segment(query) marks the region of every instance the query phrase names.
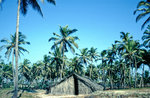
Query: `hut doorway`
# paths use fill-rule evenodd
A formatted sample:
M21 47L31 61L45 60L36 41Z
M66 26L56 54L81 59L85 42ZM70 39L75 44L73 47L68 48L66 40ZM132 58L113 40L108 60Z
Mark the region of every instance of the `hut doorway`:
M74 94L77 95L79 94L78 81L77 77L74 75Z

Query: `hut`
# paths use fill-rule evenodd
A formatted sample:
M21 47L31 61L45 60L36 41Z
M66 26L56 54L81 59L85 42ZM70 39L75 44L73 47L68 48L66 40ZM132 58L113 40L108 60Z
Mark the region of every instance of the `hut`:
M47 89L47 93L50 93L56 95L75 95L84 94L88 94L94 92L98 90L103 90L103 86L96 83L86 77L82 77L75 73L71 74L70 76L66 77L59 82L51 86Z

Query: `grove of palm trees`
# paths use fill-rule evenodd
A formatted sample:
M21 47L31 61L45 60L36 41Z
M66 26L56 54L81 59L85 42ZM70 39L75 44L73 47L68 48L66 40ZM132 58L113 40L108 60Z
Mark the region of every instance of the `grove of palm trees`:
M49 36L44 38L47 42L49 47L46 51L46 54L42 55L40 60L33 62L32 59L37 58L38 54L31 57L33 58L27 58L26 55L32 53L31 49L32 43L28 38L27 34L22 29L25 24L22 23L23 19L20 17L30 18L26 15L28 11L31 13L29 9L35 10L43 17L44 23L47 18L47 16L44 21L44 14L48 14L47 12L45 13L42 12L42 5L39 3L41 2L45 4L45 2L53 4L57 9L57 0L40 0L42 1L34 0L16 0L17 6L17 15L16 28L15 33L11 33L11 36L6 36L0 40L0 95L4 95L1 90L11 89L11 97L14 98L21 97L23 93L19 93L20 90L30 92L34 92L37 90L42 90L46 91L47 88L73 73L75 73L81 76L86 77L99 84L104 87L104 91L125 89L129 90L134 88L137 89L143 88L144 89L149 89L150 85L150 26L149 22L150 18L149 14L150 12L150 0L143 0L138 2L137 7L132 13L133 16L136 16L133 21L137 22L138 25L139 21L143 24L140 24L140 29L143 33L138 40L134 37L137 35L132 35L132 32L120 31L120 33L118 32L117 38L114 39L111 45L107 46L109 48L101 49L101 52L99 48L86 42L86 45L89 44L89 46L83 48L80 43L81 40L84 40L78 34L81 28L77 29L73 26L67 25L56 25L57 31L50 32ZM44 33L36 39L36 33L32 37L32 41L41 40L44 35ZM0 0L0 8L2 8L1 12L4 11L3 7L7 0ZM89 39L93 36L99 36L95 34L89 37L87 32L83 32L85 38L87 35ZM39 29L41 32L40 27L34 27L29 26L29 31L33 29ZM39 43L37 45L42 48L45 44ZM32 50L40 53L39 49L37 48ZM47 5L44 5L43 9L47 9ZM0 97L4 98L6 96L0 96ZM55 19L49 18L53 21ZM20 12L23 15L21 17ZM43 29L42 32L46 32ZM106 43L103 41L103 45ZM100 44L97 41L96 44ZM86 28L87 30L91 28ZM108 40L110 38L105 38ZM6 29L10 27L8 26ZM28 7L31 6L32 8ZM150 95L150 93L147 94Z

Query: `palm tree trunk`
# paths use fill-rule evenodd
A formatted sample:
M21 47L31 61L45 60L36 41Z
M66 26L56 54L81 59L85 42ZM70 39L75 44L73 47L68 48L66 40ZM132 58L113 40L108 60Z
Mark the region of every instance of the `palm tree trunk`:
M84 69L84 73L83 71L84 75L85 77L85 73L86 73ZM86 68L86 63L84 63L85 68Z
M63 64L60 65L62 65L61 68L61 74L60 78L62 79L63 77L63 73L64 61L64 49L66 48L63 48Z
M124 69L122 64L122 67L120 71L120 77L121 80L120 83L121 81L120 85L122 86L119 86L123 88L123 83L124 75L123 77L124 71L123 72Z
M105 81L106 77L105 72L105 68L103 68L103 79L104 91L106 88Z
M12 56L12 65L13 77L13 82L15 87L15 85L15 75L14 62L14 53L15 49L13 49ZM16 88L14 87L14 89Z
M2 79L1 84L2 89L3 87L3 74L2 72L1 79Z
M92 73L93 67L91 63L90 73L90 77L92 80Z
M61 65L60 65L58 69L58 72L56 69L57 73L57 79L60 77L61 77ZM60 75L60 76L59 76L59 75Z
M141 80L142 84L141 82L141 87L144 87L144 65L143 63L142 75L142 82Z
M16 40L15 53L15 61L16 65L15 68L16 66L15 75L15 84L14 82L15 86L13 87L15 87L15 91L13 97L13 98L17 98L18 92L18 44L19 30L19 18L20 14L19 16L20 12L20 6L21 0L18 0L18 6L17 13L17 17L16 30Z
M104 65L104 61L102 60L103 71L102 82L103 80L104 91L105 89L105 70Z
M110 85L110 89L112 89L111 83L111 79L110 68L109 70L109 79Z
M126 79L125 70L125 65L123 65L123 88L125 88L125 77Z
M113 90L113 81L111 80L113 80L111 76L110 78L111 83L111 87Z
M137 68L136 57L135 59L135 87L136 89L137 81Z
M129 72L129 86L131 89L131 66L132 62L131 64L131 59L130 59Z
M111 85L112 90L113 88L113 76L111 76L112 75L110 71L110 77ZM111 62L111 69L113 65L112 64ZM113 72L113 69L112 70Z

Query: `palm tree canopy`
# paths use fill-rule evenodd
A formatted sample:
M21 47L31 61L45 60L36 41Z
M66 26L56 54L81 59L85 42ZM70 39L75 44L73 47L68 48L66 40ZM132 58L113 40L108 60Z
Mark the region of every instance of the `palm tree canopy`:
M99 56L97 50L97 48L91 47L89 51L88 51L90 59L91 59L92 62L93 60L94 58L96 62Z
M43 14L41 9L39 5L37 0L21 0L21 5L20 3L21 7L20 5L21 8L20 8L23 15L26 15L28 6L30 6L35 10L39 12L42 17L43 17ZM56 5L55 0L47 0L48 3L52 3L52 4ZM40 0L43 2L44 2L44 0Z
M31 65L30 67L31 62L27 59L24 59L23 63L22 63L20 67L19 65L19 69L23 77L24 76L27 80L27 81L31 81L35 78L31 77L33 76L33 71Z
M143 1L139 2L138 7L137 5L137 10L134 11L134 15L135 14L138 12L139 12L141 13L137 16L136 21L137 22L142 18L148 16L148 17L142 25L141 29L143 29L147 23L148 24L150 21L150 15L149 17L150 11L150 4L149 0L145 1Z
M88 53L88 48L84 48L80 50L80 54L76 53L76 55L78 55L82 63L86 64L89 63L89 59L90 61Z
M144 40L143 45L144 46L147 48L150 48L150 26L149 24L146 31L145 31L143 36L142 37L143 42Z
M119 32L121 33L120 37L123 41L124 42L125 42L133 38L133 37L128 35L131 34L129 32L125 33L126 32Z
M77 40L78 40L80 39L76 36L70 36L78 30L76 29L68 29L68 26L62 27L60 25L60 35L56 33L54 33L52 34L56 37L52 37L48 40L50 41L54 41L54 44L51 48L52 50L57 46L59 45L59 48L62 53L64 49L65 52L69 52L68 51L67 47L69 47L72 53L76 52L75 51L74 47L78 48L78 44L74 42Z
M54 51L55 52L49 52L49 53L51 56L51 64L52 64L56 63L56 65L60 66L60 65L62 62L62 57L61 52L60 52L58 47L56 47ZM56 66L56 67L57 67L58 66Z
M20 6L20 10L23 15L26 15L27 14L27 10L28 6L30 6L35 10L39 12L42 17L43 17L43 14L39 4L37 0L21 0ZM48 2L48 3L52 3L53 5L57 5L56 4L55 0L46 0ZM1 4L6 0L0 0L0 7L1 9ZM43 4L45 0L43 0L41 0L41 1Z
M0 47L0 51L5 48L8 50L5 52L5 57L9 59L10 56L12 52L14 53L16 52L12 50L15 48L16 39L15 41L16 35L15 33L14 35L12 35L10 36L10 40L6 39L4 39L0 40L0 42L5 43L5 45L3 45ZM28 52L29 54L28 50L27 50L20 45L25 45L26 44L30 45L30 42L26 41L25 42L26 36L24 35L20 32L19 33L19 42L18 43L19 47L18 45L19 51L18 50L20 56L20 53L23 54L23 52Z
M12 79L12 64L10 62L9 64L1 63L2 67L2 75L5 79L6 78Z
M126 55L130 56L134 55L137 51L139 43L136 41L132 40L128 40L128 43L126 44L124 44L124 48L126 49L126 53L124 53L124 56L128 56Z

